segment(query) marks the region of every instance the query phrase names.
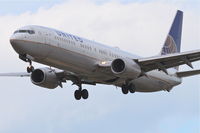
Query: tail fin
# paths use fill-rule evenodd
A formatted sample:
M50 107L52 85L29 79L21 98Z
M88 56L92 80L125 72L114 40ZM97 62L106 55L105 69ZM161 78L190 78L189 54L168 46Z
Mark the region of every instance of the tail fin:
M172 53L179 53L181 48L181 40L182 28L183 12L179 10L178 10L175 17L169 32L169 34L168 34L165 42L161 52L161 55L164 55Z

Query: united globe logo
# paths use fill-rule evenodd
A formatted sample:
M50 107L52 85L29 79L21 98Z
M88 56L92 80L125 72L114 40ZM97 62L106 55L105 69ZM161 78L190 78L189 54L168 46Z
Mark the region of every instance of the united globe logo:
M177 49L176 44L173 38L171 37L173 36L168 35L163 48L162 51L162 53L160 54L165 55L171 53L176 53L177 51Z

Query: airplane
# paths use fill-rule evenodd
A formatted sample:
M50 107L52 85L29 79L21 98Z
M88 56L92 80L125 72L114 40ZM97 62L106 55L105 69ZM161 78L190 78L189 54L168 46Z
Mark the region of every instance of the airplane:
M193 68L192 62L200 60L200 50L196 50L185 52L180 52L181 48L181 38L182 30L183 12L178 9L175 17L160 53L156 56L145 58L131 54L120 49L108 46L67 33L54 29L35 25L31 25L20 28L15 31L10 38L10 42L13 48L18 54L20 59L28 63L27 72L19 73L2 73L0 76L30 77L32 83L38 86L50 89L56 89L59 85L62 89L64 83L68 80L79 88L73 93L76 100L87 99L89 96L88 90L81 88L83 84L93 85L100 84L112 85L121 88L123 94L138 92L146 92L169 91L174 87L182 83L182 78L195 75L200 74L200 70L179 71L179 66L185 64L192 68ZM47 67L34 69L32 62L40 63L49 66Z

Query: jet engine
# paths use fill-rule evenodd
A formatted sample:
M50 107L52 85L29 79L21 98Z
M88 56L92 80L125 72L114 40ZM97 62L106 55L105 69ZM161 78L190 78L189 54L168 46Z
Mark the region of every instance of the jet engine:
M130 59L122 59L118 58L120 59L116 59L112 61L111 66L111 70L115 75L119 75L121 77L133 79L137 78L141 73L141 70L139 65L134 61Z
M55 72L52 70L48 68L39 68L41 69L36 69L32 72L31 77L31 79L32 83L38 86L50 89L56 89L54 88L58 87L59 80L58 79Z

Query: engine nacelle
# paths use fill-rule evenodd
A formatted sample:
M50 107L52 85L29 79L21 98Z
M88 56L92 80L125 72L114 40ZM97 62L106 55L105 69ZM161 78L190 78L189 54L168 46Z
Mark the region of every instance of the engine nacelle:
M122 77L127 78L133 79L138 77L141 73L141 69L139 65L137 63L130 59L116 59L112 61L111 66L111 70L114 74L119 75Z
M41 69L36 69L32 72L31 77L31 79L32 83L38 86L50 89L56 89L54 88L58 87L58 80L56 75L55 72L48 68L39 68Z

